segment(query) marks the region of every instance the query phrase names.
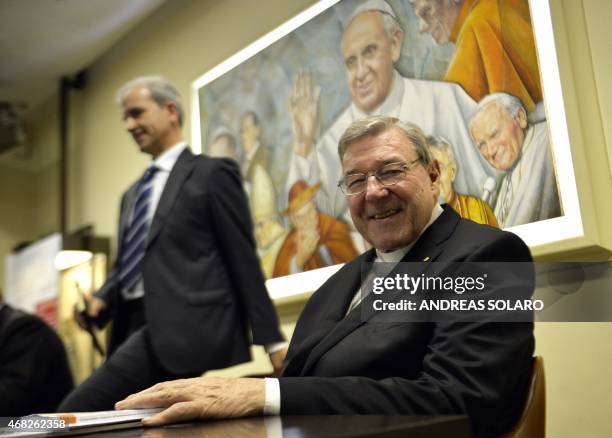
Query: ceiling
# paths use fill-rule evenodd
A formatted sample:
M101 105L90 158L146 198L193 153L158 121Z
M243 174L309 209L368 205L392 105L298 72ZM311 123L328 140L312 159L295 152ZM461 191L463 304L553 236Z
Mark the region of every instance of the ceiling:
M60 77L74 74L89 66L115 43L167 0L0 0L0 102L11 102L20 117L24 117L58 90Z
M88 66L151 12L161 5L165 0L0 0L0 101L8 101L24 103L30 108L40 103L58 89L58 79L63 75L71 75Z

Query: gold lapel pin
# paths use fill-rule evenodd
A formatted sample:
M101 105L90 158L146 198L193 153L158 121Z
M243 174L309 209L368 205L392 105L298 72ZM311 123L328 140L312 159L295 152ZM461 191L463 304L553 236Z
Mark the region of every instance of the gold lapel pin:
M428 256L426 256L423 260L424 262L429 261L430 257Z

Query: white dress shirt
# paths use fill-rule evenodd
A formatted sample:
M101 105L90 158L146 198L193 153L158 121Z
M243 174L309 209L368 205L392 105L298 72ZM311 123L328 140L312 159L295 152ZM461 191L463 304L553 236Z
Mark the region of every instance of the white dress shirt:
M176 162L179 156L188 145L184 142L180 142L164 152L151 162L150 166L154 166L158 168L151 181L152 189L151 198L148 211L148 221L150 225L153 218L170 173ZM144 289L143 280L141 279L134 288L130 291L124 289L120 291L125 300L132 300L140 298L144 296ZM133 214L133 210L130 214L130 221Z

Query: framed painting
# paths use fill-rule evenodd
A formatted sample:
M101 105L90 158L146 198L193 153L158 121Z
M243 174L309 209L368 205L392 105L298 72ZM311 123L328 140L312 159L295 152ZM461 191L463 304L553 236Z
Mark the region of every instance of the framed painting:
M440 202L452 205L463 217L516 232L531 248L584 235L565 116L548 2L521 0L323 0L309 8L196 79L192 85L192 144L196 152L232 158L239 163L252 213L259 256L273 298L312 291L345 262L369 247L353 226L344 196L337 186L342 170L337 152L338 139L351 122L370 114L390 115L419 125L426 135L434 157L440 162L442 171Z

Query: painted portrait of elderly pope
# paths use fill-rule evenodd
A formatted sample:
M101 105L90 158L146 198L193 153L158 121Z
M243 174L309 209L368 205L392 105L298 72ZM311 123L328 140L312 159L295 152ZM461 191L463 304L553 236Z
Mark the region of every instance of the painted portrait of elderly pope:
M340 136L351 122L370 114L384 114L420 125L442 170L440 203L448 203L464 217L492 226L507 228L553 218L562 214L548 128L528 0L341 0L249 58L198 88L201 150L208 155L230 157L239 163L251 205L258 249L266 276L287 275L330 264L343 263L370 246L355 231L344 196L338 186L342 172L337 150ZM329 228L333 224L334 236L323 232ZM296 204L298 193L305 200Z

